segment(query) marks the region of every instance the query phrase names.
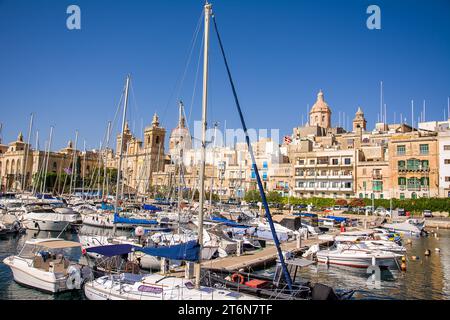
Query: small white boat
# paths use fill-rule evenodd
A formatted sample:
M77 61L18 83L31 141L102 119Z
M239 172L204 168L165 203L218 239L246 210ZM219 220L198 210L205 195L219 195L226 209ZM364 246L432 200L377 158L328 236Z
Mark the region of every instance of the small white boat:
M3 262L11 268L15 281L20 284L47 292L54 293L81 288L82 280L82 267L68 260L62 252L64 249L79 248L79 243L56 238L48 239L33 239L27 241L19 254L5 258Z
M382 225L382 227L388 230L405 234L416 235L414 236L419 236L423 233L424 229L425 220L412 219L408 219L402 222L392 223L386 223Z
M376 251L368 249L365 245L361 244L356 245L352 244L345 246L338 246L325 250L318 251L316 255L318 262L322 263L345 266L359 268L366 268L372 265L376 265L382 268L393 268L398 269L398 263L397 259L402 256L393 252L381 251Z
M153 274L144 276L140 275L134 275L125 273L117 276L107 275L88 282L84 285L84 292L86 297L90 300L235 300L256 300L259 298L221 288L214 288L201 286L200 288L195 288L194 284L189 280L183 278L169 277L157 274Z

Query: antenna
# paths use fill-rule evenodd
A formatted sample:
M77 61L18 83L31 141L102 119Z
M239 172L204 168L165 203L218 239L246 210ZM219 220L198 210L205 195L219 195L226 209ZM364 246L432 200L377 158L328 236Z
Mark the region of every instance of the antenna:
M383 81L380 81L380 121L383 122Z
M422 115L423 119L422 117L422 122L423 122L427 121L425 119L426 105L426 101L424 98L423 103L423 111Z
M387 123L387 115L386 108L386 104L384 104L384 123Z

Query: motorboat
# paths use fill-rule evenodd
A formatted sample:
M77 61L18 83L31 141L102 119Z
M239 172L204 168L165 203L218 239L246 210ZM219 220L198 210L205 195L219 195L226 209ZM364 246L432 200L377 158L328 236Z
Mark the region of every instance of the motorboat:
M74 211L68 211L70 212L62 211L59 212L51 206L47 204L39 203L35 203L31 204L24 205L25 214L24 213L22 222L27 229L43 231L54 231L59 232L66 229L69 225L73 223L77 223L80 219L80 215Z
M54 293L72 290L80 289L84 278L89 274L87 268L70 261L64 253L65 249L74 249L80 247L80 243L76 242L68 241L58 238L51 238L47 239L33 239L26 241L24 246L18 255L10 256L2 261L11 268L15 281L20 284L47 292Z
M0 214L0 235L14 234L23 231L24 229L22 224L16 216L11 214Z
M424 232L425 220L413 219L408 219L402 222L386 223L382 225L382 227L388 230L401 233L406 234L417 236L421 236Z
M396 253L385 251L380 251L370 250L366 245L361 243L361 244L336 245L329 249L324 250L320 250L315 254L318 262L333 265L338 265L359 268L367 268L372 265L376 265L382 268L394 268L398 269L399 265L397 259L401 257L402 255Z

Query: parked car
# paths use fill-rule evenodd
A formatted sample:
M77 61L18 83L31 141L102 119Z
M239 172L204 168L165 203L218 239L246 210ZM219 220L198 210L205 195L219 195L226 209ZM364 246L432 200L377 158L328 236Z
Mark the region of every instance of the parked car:
M433 217L431 210L423 210L423 217L431 217L429 218Z
M397 211L398 216L405 216L406 214L405 209L401 208L398 208Z
M341 210L341 206L337 205L336 204L333 208L333 210L338 211L336 210Z

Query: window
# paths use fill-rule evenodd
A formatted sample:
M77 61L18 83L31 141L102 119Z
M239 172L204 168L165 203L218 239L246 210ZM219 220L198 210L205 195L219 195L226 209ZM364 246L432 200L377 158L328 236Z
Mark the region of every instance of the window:
M344 184L344 188L348 188L346 189L352 188L352 183L350 182L345 182Z
M406 168L405 163L405 161L401 160L399 161L398 162L398 169L401 170Z
M444 145L444 150L446 151L450 151L450 145Z
M400 193L400 200L404 200L405 198L405 194L404 193Z
M428 169L429 167L429 161L427 160L423 160L422 163L422 169Z
M363 193L359 193L359 197L361 200L364 196L363 195Z
M427 144L420 144L419 148L420 150L420 154L425 155L427 155L429 152L429 145Z
M351 158L345 158L344 160L344 164L348 165L351 164Z
M414 191L411 195L412 200L413 199L417 199L417 195Z
M418 178L414 177L407 179L407 186L408 190L419 190L420 188L420 180Z
M325 182L321 182L320 185L321 188L326 188L327 187L327 183Z
M315 160L313 159L312 158L309 162L309 164L313 165L314 163L315 165Z
M398 145L397 148L397 155L405 155L406 150L406 146L404 145Z
M444 164L450 164L450 159L444 159Z
M332 164L334 165L338 165L338 159L332 159Z
M310 188L314 188L315 187L315 183L313 182L309 182L309 186Z
M366 181L363 181L363 188L366 189L367 183Z
M407 162L407 170L418 170L420 166L420 161L417 159L408 159Z
M450 176L446 176L445 178L445 182L450 182Z
M297 159L297 165L304 165L304 160L302 159Z
M268 164L267 161L264 161L263 164L263 169L267 169L268 168Z
M339 183L337 182L332 182L332 187L335 188L339 188Z
M159 144L160 139L159 136L156 136L156 144Z
M406 178L404 177L399 177L398 180L398 184L401 186L405 186L406 184Z
M383 190L383 182L381 181L373 181L372 185L373 187L373 191L377 191L379 192Z

